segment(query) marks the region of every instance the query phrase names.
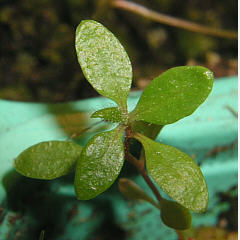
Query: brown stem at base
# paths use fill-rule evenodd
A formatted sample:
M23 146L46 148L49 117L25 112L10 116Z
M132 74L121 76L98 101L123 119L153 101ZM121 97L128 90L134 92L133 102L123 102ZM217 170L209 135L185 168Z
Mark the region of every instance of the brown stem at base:
M185 237L182 235L181 231L177 230L175 230L175 231L178 236L178 240L185 240Z
M152 191L157 199L160 204L162 200L162 198L156 187L153 182L152 182L145 169L144 162L142 161L140 161L131 154L129 153L130 139L132 135L132 130L128 127L126 130L126 134L125 143L124 148L125 146L125 158L135 166L138 170L140 174L141 174L145 181Z
M145 181L148 185L156 197L159 202L160 203L162 199L162 198L156 187L151 180L148 175L144 167L140 162L140 161L135 158L135 157L128 153L126 154L125 152L126 159L134 165L138 170L140 174L141 174Z
M131 127L127 127L126 130L126 134L124 146L125 150L125 158L130 162L137 168L139 172L142 176L147 184L154 194L157 199L161 209L161 202L163 199L156 187L148 175L146 169L145 171L145 156L142 156L141 154L141 158L144 158L139 160L136 158L129 152L130 140L134 136L134 132L132 131ZM175 229L176 234L178 235L178 239L181 240L185 240L185 238L182 233L181 231Z

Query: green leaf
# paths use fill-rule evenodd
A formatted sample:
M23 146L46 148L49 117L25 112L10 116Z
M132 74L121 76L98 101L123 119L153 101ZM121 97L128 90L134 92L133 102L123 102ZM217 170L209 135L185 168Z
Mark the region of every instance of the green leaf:
M130 61L126 52L116 37L107 29L99 23L91 20L85 20L81 22L76 31L76 49L79 62L86 78L95 89L97 91L102 95L114 100L125 112L127 108L126 103L132 80L132 69Z
M122 138L124 129L120 126L115 129L107 132L100 133L94 136L86 145L83 149L80 157L77 163L76 173L75 178L75 191L79 200L87 200L95 197L103 192L111 186L119 174L123 165L124 159L124 151L123 142Z
M141 133L141 134L146 136L154 140L158 135L163 127L163 126L150 123L142 121L134 121L132 124L132 128L134 132L136 132Z
M187 209L176 202L171 201L164 199L162 199L161 204L161 217L163 222L169 227L179 230L185 230L191 227L191 222L192 220L191 215L188 209Z
M22 152L15 160L14 165L17 171L23 175L27 177L39 179L54 179L61 176L68 174L75 166L76 162L79 157L81 153L82 147L72 142L66 141L50 141L46 142L42 142L32 146Z
M153 80L145 89L134 111L130 115L131 120L141 120L155 124L164 125L178 121L178 120L191 114L197 109L199 105L203 103L208 96L213 86L213 73L206 68L198 66L184 66L173 68L165 72Z
M101 118L107 121L109 121L115 123L121 122L124 121L121 110L117 107L109 107L111 108L107 108L99 110L95 112L91 115L91 118ZM127 115L125 118L125 122L127 117Z
M135 183L131 180L126 178L120 178L118 184L120 192L128 199L131 200L143 200L148 202L155 206L155 207L160 208L160 206L146 193Z
M206 184L204 178L200 169L190 156L171 146L159 143L152 140L140 134L138 134L134 137L138 140L143 144L145 150L146 158L146 166L148 171L156 182L162 189L165 192L172 198L185 207L193 211L198 212L202 212L206 210L208 202L208 192Z

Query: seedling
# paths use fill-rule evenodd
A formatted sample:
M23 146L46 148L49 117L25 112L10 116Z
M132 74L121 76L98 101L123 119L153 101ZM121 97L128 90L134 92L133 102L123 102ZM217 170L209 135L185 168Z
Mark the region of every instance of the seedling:
M132 80L132 67L127 54L118 40L112 33L99 23L91 20L86 20L81 22L76 31L76 49L79 63L86 78L97 92L115 102L118 106L103 109L93 113L91 118L100 118L108 123L117 123L117 127L109 131L98 133L83 147L71 141L56 141L42 142L31 147L22 152L15 160L15 167L18 172L27 177L41 179L53 179L66 174L75 169L75 179L74 183L76 195L79 200L86 200L94 198L108 189L118 177L125 160L131 162L138 170L156 197L157 202L149 196L138 186L129 179L119 179L119 189L125 197L134 200L142 199L152 204L161 211L162 221L168 226L175 229L188 229L191 225L191 219L190 210L196 212L202 212L206 210L208 202L208 193L205 181L200 169L191 157L174 147L154 141L159 132L165 125L173 123L193 113L205 100L211 91L213 83L213 73L206 68L198 66L184 66L172 68L154 79L143 92L134 110L128 113L127 100ZM129 148L133 138L142 144L144 152L139 159L132 155ZM155 185L156 184L173 199L171 200L163 199ZM154 184L148 174L155 180Z

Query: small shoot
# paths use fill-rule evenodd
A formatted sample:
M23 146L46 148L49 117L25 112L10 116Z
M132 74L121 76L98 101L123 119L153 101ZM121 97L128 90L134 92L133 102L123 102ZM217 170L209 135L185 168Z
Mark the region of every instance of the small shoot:
M109 122L116 123L123 122L127 120L126 117L127 116L123 116L121 110L117 107L109 107L111 108L107 108L99 110L95 112L91 115L91 118L100 118L104 120Z
M199 167L190 156L171 146L154 141L161 130L165 125L173 123L193 113L205 100L211 91L213 84L213 73L206 68L198 66L184 66L172 68L155 78L144 90L134 110L129 114L127 107L127 100L132 81L132 67L128 55L118 40L111 32L98 22L91 20L83 20L77 28L75 45L78 59L85 77L98 93L114 101L118 106L99 110L92 114L91 118L99 118L115 125L114 129L96 134L86 145L82 147L70 141L53 141L40 143L25 150L15 159L15 167L18 172L27 177L42 179L53 179L66 174L75 169L75 177L74 186L78 200L86 200L94 198L108 189L118 177L124 163L125 159L131 162L137 169L155 195L158 202L156 202L138 186L129 179L119 179L119 189L125 197L132 200L144 200L149 202L161 211L162 221L168 226L175 229L188 229L191 225L191 216L189 210L196 212L202 212L206 210L208 202L208 192L206 183ZM145 154L145 161L140 161L130 154L129 148L132 137L136 139L142 144ZM170 201L161 197L155 183L174 200ZM148 174L155 180L154 184Z

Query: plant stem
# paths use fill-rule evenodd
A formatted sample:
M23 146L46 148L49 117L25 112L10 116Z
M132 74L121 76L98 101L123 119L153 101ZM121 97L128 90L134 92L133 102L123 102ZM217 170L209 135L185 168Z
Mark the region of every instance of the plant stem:
M181 231L175 229L175 231L178 236L178 240L185 240L185 238L182 234Z
M147 18L160 23L180 28L188 30L194 32L210 35L217 37L232 39L237 39L238 35L236 31L230 31L219 29L209 27L198 24L192 22L177 18L166 15L149 9L145 7L135 3L123 0L115 0L111 2L111 4L114 8L122 9L136 14Z
M132 132L130 128L127 128L126 131L125 148L125 155L126 159L130 162L137 168L139 172L142 176L147 184L150 188L156 197L159 203L161 203L162 199L162 196L161 196L153 182L152 182L145 169L144 163L141 161L140 161L131 154L129 152L130 139L132 134Z
M143 165L139 163L141 162L138 160L133 156L129 153L126 156L126 157L138 170L140 174L141 174L145 181L148 185L156 197L159 202L160 203L162 199L162 198L156 187L151 180L148 175Z
M74 138L75 138L84 133L93 127L103 122L104 121L98 121L100 122L93 123L91 126L87 127L76 133L74 133L66 140L70 140Z

